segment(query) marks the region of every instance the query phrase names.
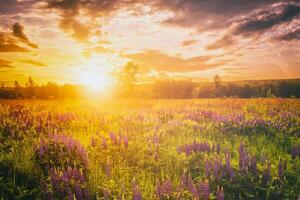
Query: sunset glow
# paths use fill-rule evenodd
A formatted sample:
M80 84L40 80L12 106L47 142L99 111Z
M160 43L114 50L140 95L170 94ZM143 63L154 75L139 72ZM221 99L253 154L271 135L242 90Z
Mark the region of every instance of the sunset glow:
M299 78L300 74L299 66L300 54L299 45L300 5L298 1L273 0L269 2L261 1L233 1L229 3L225 1L164 1L160 0L140 1L126 1L122 0L110 1L60 0L27 0L0 1L0 80L10 83L17 79L23 85L29 76L33 77L37 83L43 84L48 82L86 84L98 89L104 88L112 82L108 76L114 71L118 70L128 61L133 61L140 66L139 82L154 81L158 78L150 74L160 74L168 78L180 78L195 80L210 80L215 74L219 74L225 80L274 79Z

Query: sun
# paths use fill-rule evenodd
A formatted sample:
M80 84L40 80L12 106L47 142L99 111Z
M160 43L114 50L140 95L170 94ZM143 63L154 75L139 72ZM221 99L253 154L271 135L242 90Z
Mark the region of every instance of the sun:
M99 93L100 92L102 93L107 91L113 86L115 82L113 76L111 75L114 69L112 62L113 61L110 61L108 56L98 56L94 55L84 62L73 71L75 74L74 79L76 83L84 86L90 91Z
M108 89L111 86L112 82L111 78L106 74L100 73L102 72L92 71L83 71L85 72L81 72L79 81L81 85L87 86L88 88L89 89L96 92L104 91Z

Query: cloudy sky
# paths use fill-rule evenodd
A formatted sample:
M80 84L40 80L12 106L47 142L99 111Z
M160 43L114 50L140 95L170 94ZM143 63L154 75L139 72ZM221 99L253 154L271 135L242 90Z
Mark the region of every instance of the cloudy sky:
M141 74L138 81L147 82L163 77L182 79L206 80L218 73L224 80L300 78L300 0L142 0L0 0L0 81L7 81L17 80L23 84L30 75L39 83L54 81L58 83L71 83L108 82L111 74L122 67L127 61L133 61L139 64Z

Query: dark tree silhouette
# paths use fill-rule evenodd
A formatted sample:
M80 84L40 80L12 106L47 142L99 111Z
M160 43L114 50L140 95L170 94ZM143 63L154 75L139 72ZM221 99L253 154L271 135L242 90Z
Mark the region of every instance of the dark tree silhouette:
M215 93L216 97L219 97L220 95L221 81L221 77L220 76L216 74L213 79L214 80L215 88Z
M30 77L29 77L27 82L26 85L27 92L26 93L26 97L29 98L33 98L35 95L35 84L32 78Z

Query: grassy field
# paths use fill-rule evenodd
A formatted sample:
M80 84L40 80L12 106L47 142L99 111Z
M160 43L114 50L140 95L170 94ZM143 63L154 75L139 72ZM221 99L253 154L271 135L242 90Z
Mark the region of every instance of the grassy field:
M22 100L0 102L0 199L135 199L218 199L259 199L298 200L300 192L300 101L291 99L209 99L205 100L126 100L98 102L94 101Z

